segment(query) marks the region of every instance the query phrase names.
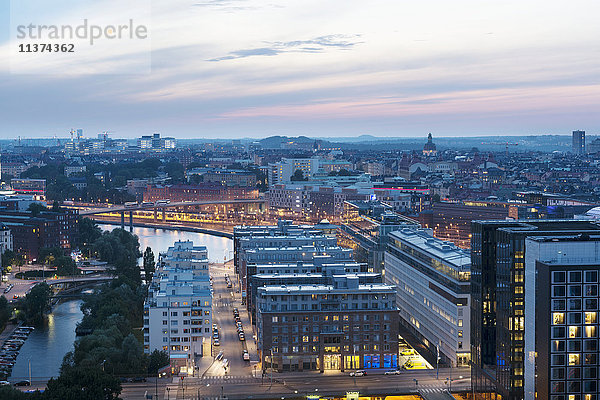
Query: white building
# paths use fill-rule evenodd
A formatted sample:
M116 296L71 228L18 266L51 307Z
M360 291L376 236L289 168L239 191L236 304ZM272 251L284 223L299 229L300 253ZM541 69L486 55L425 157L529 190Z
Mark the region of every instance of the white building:
M305 178L309 178L318 171L320 164L320 160L317 156L309 158L297 158L293 159L289 158L284 158L280 161L275 163L270 163L268 167L268 176L269 186L284 183L289 183L293 174L297 169L303 172Z
M7 250L11 250L13 249L13 245L12 236L10 229L5 225L1 223L0 224L0 254L2 254Z
M197 357L211 356L212 312L212 290L210 284L207 249L203 246L194 246L192 241L176 242L165 254L161 254L158 267L149 288L148 297L145 303L144 328L144 349L149 353L155 350L164 350L169 353L174 373L192 373Z
M397 304L400 311L400 323L412 332L435 355L439 347L441 357L450 362L452 366L467 366L470 359L470 254L448 242L434 238L428 229L405 228L390 234L388 249L385 255L385 281L397 286Z

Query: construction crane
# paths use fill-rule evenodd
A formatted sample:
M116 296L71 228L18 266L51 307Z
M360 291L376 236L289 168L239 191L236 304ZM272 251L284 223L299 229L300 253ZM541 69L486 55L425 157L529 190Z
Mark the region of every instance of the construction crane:
M520 144L510 142L506 141L508 142L482 142L481 145L498 146L505 146L506 155L508 155L509 150L509 146L517 146Z

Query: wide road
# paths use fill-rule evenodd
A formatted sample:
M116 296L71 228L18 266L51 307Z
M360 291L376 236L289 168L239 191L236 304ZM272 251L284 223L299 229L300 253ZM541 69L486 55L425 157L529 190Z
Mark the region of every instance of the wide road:
M225 372L221 362L216 362L201 375L208 376L223 376L227 374L237 376L250 375L253 370L252 366L257 362L256 348L251 327L247 313L242 305L238 282L230 262L226 264L211 264L210 271L213 281L213 322L218 325L220 346L213 346L213 356L217 356L219 352L223 351L223 359L229 360L229 368ZM240 341L234 321L233 312L234 307L238 308L246 337L246 341ZM243 350L248 350L252 361L244 361L242 357ZM233 287L228 289L225 279L225 274L229 274Z
M176 379L159 389L159 399L215 399L223 394L229 399L260 399L303 398L308 394L333 395L342 395L349 391L357 391L364 395L372 395L409 394L419 392L424 394L431 393L440 393L450 388L445 377L452 377L452 392L467 392L470 388L469 369L441 369L437 380L435 370L426 370L404 371L399 375L386 376L381 372L355 378L339 374L331 375L314 372L274 374L272 384L269 374L263 379L247 375L237 376L206 376L202 378L194 378ZM123 399L142 399L145 392L154 393L153 384L149 382L145 385L132 385L124 384Z

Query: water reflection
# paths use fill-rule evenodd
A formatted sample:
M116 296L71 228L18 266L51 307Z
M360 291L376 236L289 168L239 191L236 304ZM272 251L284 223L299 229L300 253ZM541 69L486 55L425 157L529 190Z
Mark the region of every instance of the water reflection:
M138 227L134 227L133 231L139 238L141 251L143 252L147 246L151 247L155 255L168 249L175 241L182 240L192 240L195 245L205 245L208 249L208 255L211 262L222 262L226 259L231 259L233 255L233 243L231 239L200 233L172 230ZM100 228L104 230L113 230L117 225L99 224Z
M81 319L83 315L80 309L81 300L71 300L57 304L48 318L48 325L36 328L29 336L22 347L12 371L11 380L29 379L29 361L31 361L31 375L33 380L42 378L47 379L58 376L60 367L65 354L72 350L75 337L75 326Z
M31 359L31 375L33 380L58 376L60 367L65 354L73 349L73 343L76 338L75 331L76 325L83 316L80 310L81 300L72 300L61 303L55 307L52 313L48 315L48 322L46 326L34 330L24 344L17 359L10 380L15 381L29 378L29 362ZM199 233L149 228L135 227L133 233L139 237L142 252L147 246L151 247L155 255L166 250L177 240L191 240L197 245L207 246L210 262L220 262L233 257L233 244L231 239ZM117 226L104 224L98 224L104 230L112 230Z

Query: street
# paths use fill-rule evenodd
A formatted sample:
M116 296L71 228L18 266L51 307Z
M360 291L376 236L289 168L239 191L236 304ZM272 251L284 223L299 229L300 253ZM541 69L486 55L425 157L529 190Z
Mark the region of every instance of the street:
M247 375L209 376L198 378L172 379L167 385L163 383L159 389L159 399L192 399L217 398L222 395L230 399L264 399L288 397L305 397L310 394L329 395L342 395L349 391L357 391L363 395L372 394L409 394L418 392L425 393L440 393L449 388L449 381L445 378L452 378L452 392L468 391L470 387L470 373L468 368L441 369L437 380L435 370L426 370L404 371L399 375L385 376L382 371L356 378L338 374L322 374L315 372L277 374L273 375L273 385L268 375L264 380ZM122 399L142 399L145 392L154 394L154 383L149 382L145 384L123 384Z

